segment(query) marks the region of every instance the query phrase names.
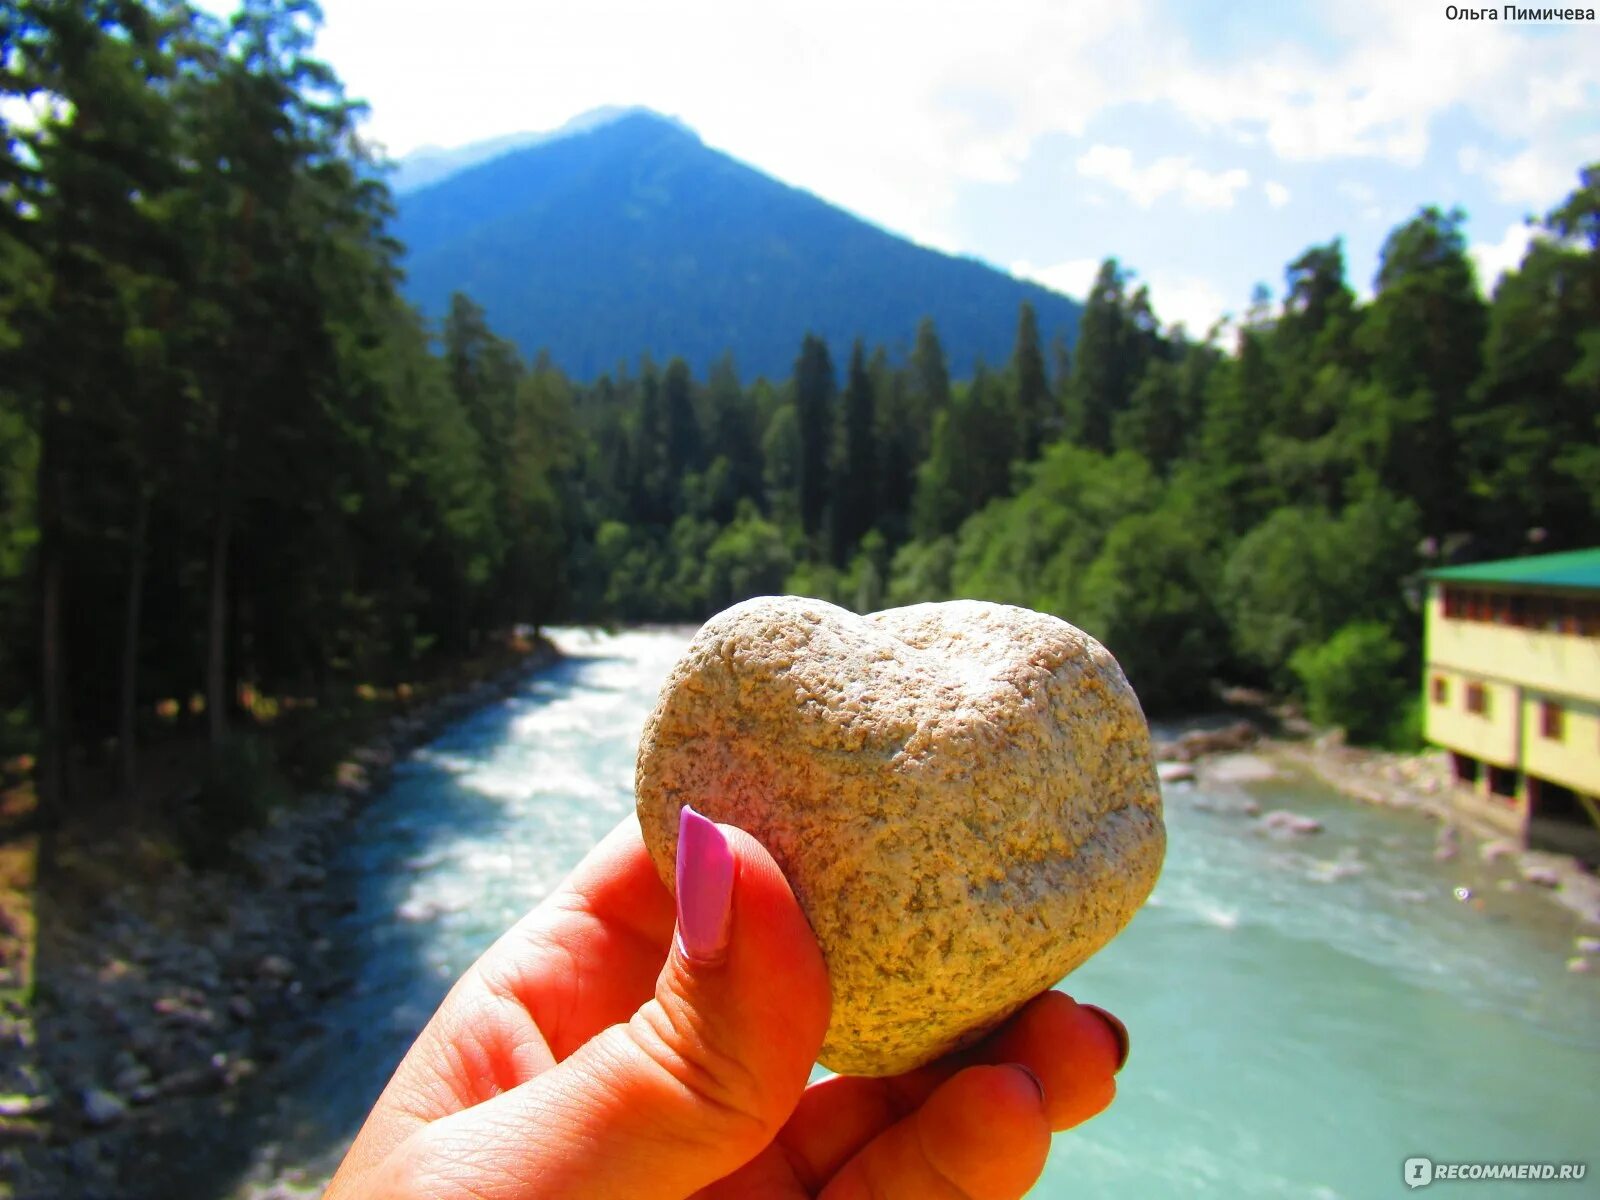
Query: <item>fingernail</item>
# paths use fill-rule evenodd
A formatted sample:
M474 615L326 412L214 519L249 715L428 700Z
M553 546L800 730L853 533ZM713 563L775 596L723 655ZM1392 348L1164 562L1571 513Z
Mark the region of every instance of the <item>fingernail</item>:
M729 930L734 864L731 850L717 825L686 805L681 808L676 862L677 934L680 951L690 960L705 963L718 962L726 948Z
M1080 1006L1093 1012L1102 1019L1111 1030L1118 1044L1118 1058L1116 1070L1120 1071L1129 1058L1130 1040L1127 1028L1119 1018L1096 1005L1085 1004Z
M1041 1107L1045 1106L1046 1100L1044 1085L1038 1075L1030 1068L1023 1064L1013 1062L1006 1065L1025 1076L1031 1081L1038 1093Z

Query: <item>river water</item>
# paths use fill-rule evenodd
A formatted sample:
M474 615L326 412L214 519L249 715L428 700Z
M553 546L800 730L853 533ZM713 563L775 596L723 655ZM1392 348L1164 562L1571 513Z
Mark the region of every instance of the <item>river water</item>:
M1440 1182L1429 1193L1496 1196L1600 1195L1600 977L1567 972L1576 924L1544 898L1504 888L1508 867L1433 862L1433 828L1419 817L1351 804L1307 780L1281 779L1239 786L1265 808L1288 807L1324 822L1323 834L1288 842L1256 835L1251 819L1226 812L1245 792L1183 785L1167 789L1168 858L1157 892L1125 933L1066 981L1071 993L1116 1011L1132 1030L1132 1054L1110 1111L1057 1141L1034 1197L1228 1198L1401 1196L1404 1159L1589 1161L1583 1183ZM331 934L359 983L329 1003L322 1037L303 1046L276 1074L277 1106L255 1175L315 1179L331 1168L403 1051L452 981L498 933L546 894L589 847L631 809L635 740L666 673L688 641L684 631L556 632L566 658L503 703L462 720L400 766L389 789L359 816L339 867L354 889L354 910Z

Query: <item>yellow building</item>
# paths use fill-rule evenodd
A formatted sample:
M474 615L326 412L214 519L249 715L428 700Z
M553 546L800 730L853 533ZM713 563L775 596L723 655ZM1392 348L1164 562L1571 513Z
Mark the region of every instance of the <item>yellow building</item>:
M1534 846L1594 856L1600 845L1600 554L1598 548L1440 569L1429 574L1425 637L1424 724L1426 739L1449 750L1465 803Z

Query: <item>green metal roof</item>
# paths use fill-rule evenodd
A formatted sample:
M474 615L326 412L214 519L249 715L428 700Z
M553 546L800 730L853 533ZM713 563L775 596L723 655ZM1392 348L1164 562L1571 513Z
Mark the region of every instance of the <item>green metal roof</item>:
M1539 587L1600 590L1600 547L1589 549L1540 555L1442 568L1428 572L1428 578L1453 582L1515 585Z

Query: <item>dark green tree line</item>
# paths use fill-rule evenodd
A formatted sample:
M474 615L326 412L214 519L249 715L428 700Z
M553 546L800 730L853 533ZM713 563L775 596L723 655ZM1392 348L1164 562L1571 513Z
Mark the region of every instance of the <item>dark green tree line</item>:
M399 299L388 190L357 132L361 111L313 52L319 11L305 0L248 0L228 22L175 3L25 1L0 13L0 94L36 115L4 127L0 177L0 618L5 737L12 750L38 746L40 792L49 812L66 811L76 779L112 767L122 794L136 794L139 744L160 734L155 701L190 696L214 755L224 756L253 694L322 698L357 682L403 680L431 650L465 650L491 628L548 617L563 600L566 522L559 480L573 451L566 382L518 363L464 306L451 315L443 358L430 352L428 332Z
M1596 515L1595 216L1600 199L1590 170L1571 200L1547 218L1525 261L1485 300L1466 251L1461 215L1427 207L1385 242L1371 303L1356 300L1339 240L1311 247L1287 266L1281 302L1260 288L1226 343L1217 329L1199 339L1161 325L1146 289L1113 259L1101 268L1073 349L1054 348L1048 373L1031 312L1021 310L1012 361L952 383L935 328L925 320L904 363L857 342L839 384L822 338L803 339L791 379L741 386L730 361L699 386L669 432L652 366L577 390L576 409L590 414L586 463L574 476L580 595L595 599L575 617L697 619L747 588L807 592L853 606L971 595L1027 605L1074 620L1108 641L1152 708L1206 704L1219 679L1296 691L1314 673L1320 694L1340 694L1328 673L1379 630L1394 646L1378 657L1417 668L1417 573L1448 551L1480 557L1582 542ZM701 453L679 452L678 497L645 512L618 499L644 485L659 449L700 430ZM1366 736L1393 724L1388 713L1361 725ZM631 443L638 458L620 472L616 466Z

